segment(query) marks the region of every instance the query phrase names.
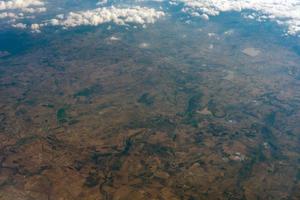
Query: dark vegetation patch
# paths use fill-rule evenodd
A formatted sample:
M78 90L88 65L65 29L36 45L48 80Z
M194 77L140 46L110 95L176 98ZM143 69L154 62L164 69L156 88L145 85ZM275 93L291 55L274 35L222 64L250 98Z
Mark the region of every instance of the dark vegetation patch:
M66 108L61 108L57 110L56 115L57 120L59 124L62 124L67 122L68 121L68 117L66 112Z
M218 137L223 137L229 134L228 130L223 126L218 124L210 123L207 128L207 132L212 134L213 136Z
M6 178L7 179L1 181L0 184L0 189L4 188L5 186L14 185L15 185L15 179L14 181L13 177L10 177Z
M138 176L142 181L144 185L147 185L151 183L151 179L154 177L154 173L150 171L143 171L142 173L138 174ZM138 187L140 187L139 185Z
M80 171L84 165L84 162L79 160L75 160L74 163L74 168L78 171Z
M96 152L92 152L90 159L92 163L98 166L99 167L103 167L110 163L112 169L117 171L118 170L122 167L122 157L128 155L133 145L133 139L129 138L127 139L126 139L124 143L124 147L120 150L116 150L115 152L104 153Z
M220 108L214 100L210 100L208 103L208 107L207 105L209 111L211 111L212 115L217 118L222 118L226 117L226 113L225 108Z
M37 100L35 99L28 99L24 101L24 103L30 106L34 106L37 105Z
M110 103L103 103L105 104L101 104L96 107L96 111L97 110L99 111L110 107L113 105Z
M91 155L91 160L95 165L99 165L103 164L102 161L103 163L106 159L107 158L112 156L112 153L105 153L93 152Z
M31 116L25 108L20 108L16 110L15 115L20 118L24 121L28 123L32 123L32 118ZM38 116L37 114L36 116Z
M165 146L161 144L157 143L158 144L152 144L146 143L143 148L149 155L153 155L166 156L174 155L174 151L171 147Z
M154 104L154 100L155 98L148 93L145 93L143 94L139 97L138 102L139 103L143 104L147 106L150 106Z
M102 88L103 89L101 85L97 84L96 84L94 85L93 85L87 88L82 89L76 92L73 96L76 97L90 97L94 95L99 94L102 92Z
M204 133L200 131L201 132L197 132L194 136L194 139L196 144L202 144L203 142L204 137Z
M199 109L201 109L202 105L201 105L203 94L201 92L197 92L197 93L191 96L188 101L186 109L184 113L185 118L184 119L184 123L187 124L192 125L190 126L197 127L198 125L198 119L196 118L196 114Z
M0 113L0 131L4 131L6 126L7 126L6 120L6 116L5 113Z
M100 179L97 172L89 172L89 175L86 177L84 185L91 188L92 187L94 187L98 185L100 180Z
M42 58L41 60L41 64L47 67L53 68L54 69L60 72L64 72L66 68L60 64L56 63L55 64L55 60L54 62L55 58L49 59L51 58ZM55 55L52 56L55 57Z
M265 116L264 121L267 125L271 126L275 126L274 125L276 118L276 112L273 111L271 112Z
M188 117L190 118L185 118L184 121L184 123L196 128L198 127L198 119L194 117Z
M65 146L64 142L58 139L57 138L54 134L50 134L52 135L49 135L45 138L47 142L51 147L51 148L55 150L59 148L63 148Z
M54 105L52 104L44 104L41 106L48 108L54 108Z
M284 115L288 116L292 115L299 106L299 102L295 101L292 100L287 102L284 100L278 98L275 93L269 92L271 93L266 93L262 95L258 98L258 100L263 102L263 103L268 105L271 106L276 107L277 111L280 111L281 114L286 114ZM272 119L272 115L276 115L276 113L274 114L270 113L270 119Z
M264 125L261 129L261 134L265 142L267 142L270 147L271 152L272 156L272 158L277 159L284 159L284 157L278 145L278 142L271 129L265 126Z
M59 125L65 124L67 123L69 125L73 125L79 122L79 120L75 119L72 117L68 115L67 111L69 108L69 106L64 106L66 107L59 108L56 113L56 115L57 121Z
M188 101L187 107L185 111L185 115L190 118L194 116L194 115L201 107L202 93L198 92L198 93L192 96Z
M251 129L245 128L243 128L239 130L239 132L249 138L255 138L256 136L256 131L250 128Z
M121 151L121 155L128 155L129 152L133 144L133 140L129 138L125 140L125 142L123 150Z
M148 129L164 131L169 132L174 130L175 128L175 123L170 120L167 116L158 115L150 118L140 120L136 120L132 121L127 125L126 124L126 128L136 129L141 128L148 128Z
M73 125L78 123L80 121L76 119L71 119L68 121L68 125Z
M242 188L238 189L230 190L225 190L223 194L224 195L224 199L227 200L246 200L246 198L242 189Z
M39 136L34 135L32 136L25 137L20 139L16 142L15 147L17 147L17 148L24 145L29 144L33 142L38 139L39 139Z
M239 181L241 181L245 180L251 176L253 168L257 163L262 162L266 160L266 158L263 152L263 146L261 145L257 148L253 149L249 151L248 159L244 162L242 167L240 168L238 176L239 177Z
M117 159L113 162L112 166L112 170L115 171L119 171L121 168L122 167L122 163L121 159Z
M300 181L300 167L297 171L296 176L297 181Z
M17 83L13 81L14 82L4 83L0 83L0 87L8 88L9 87L14 87L18 84ZM0 71L0 73L1 73L1 72Z
M35 171L31 172L33 171L27 171L29 170L25 169L23 165L19 165L16 171L21 175L29 177L29 176L33 176L40 175L46 170L51 169L52 167L48 165L39 166L39 168Z

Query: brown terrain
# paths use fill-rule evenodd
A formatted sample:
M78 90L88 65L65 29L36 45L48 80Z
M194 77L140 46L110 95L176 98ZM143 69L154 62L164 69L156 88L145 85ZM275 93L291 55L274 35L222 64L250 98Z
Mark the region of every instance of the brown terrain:
M207 31L184 29L189 37L181 37L182 25L175 25L171 28L161 23L156 28L115 34L112 40L110 34L99 29L90 32L67 34L61 37L49 36L48 44L34 47L20 55L8 55L0 59L0 200L127 200L152 199L163 200L234 199L261 200L285 199L300 200L300 151L299 147L300 117L300 56L282 46L270 42L262 43L262 39L242 37L237 41L235 36L223 36L217 27L207 27ZM219 38L208 37L210 31L216 31Z

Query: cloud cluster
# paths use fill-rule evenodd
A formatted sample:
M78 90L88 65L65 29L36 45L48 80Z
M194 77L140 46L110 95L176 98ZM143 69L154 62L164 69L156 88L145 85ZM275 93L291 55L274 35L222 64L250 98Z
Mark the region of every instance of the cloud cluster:
M22 12L27 12L31 13L36 11L38 12L45 11L44 2L40 0L13 0L3 1L4 0L0 1L0 11L14 10L18 9L24 11Z
M111 7L106 7L83 11L77 12L71 12L65 16L64 15L60 15L55 18L50 20L47 24L48 25L58 26L62 26L66 28L80 26L85 25L96 26L105 23L112 22L119 25L124 25L129 23L140 24L145 24L154 23L156 20L165 15L163 11L158 11L152 8L140 7L122 8L118 8L113 6Z
M4 12L0 13L0 19L11 18L13 18L17 19L21 17L22 19L23 15L24 14L16 14L12 12Z
M111 3L107 0L98 0L98 8L88 10L72 12L65 14L58 15L52 19L38 23L40 22L34 22L38 24L22 24L21 19L35 17L34 13L46 12L46 7L45 0L0 0L0 20L3 19L7 20L13 27L20 28L29 28L35 32L39 32L39 28L46 26L61 26L65 28L88 25L93 26L111 22L119 25L136 24L140 24L144 25L149 23L153 23L166 14L164 12L151 8L137 6L124 8L124 7L107 6ZM182 11L194 16L200 17L205 20L209 20L209 17L218 15L222 12L227 12L234 11L241 12L245 17L262 21L267 20L275 21L280 25L286 28L288 34L295 35L300 35L300 0L166 0L171 5L183 5ZM147 0L134 0L134 2L142 2ZM164 0L151 0L161 2Z
M220 12L235 11L255 11L247 17L254 18L260 20L268 19L276 22L279 24L287 27L287 32L292 35L300 34L300 0L171 0L172 2L183 3L184 5L183 11L189 13L194 16L200 16L204 18L208 19L208 16L214 16L219 15Z
M46 10L45 3L41 0L0 0L0 19L8 19L10 23L11 22L14 22L21 19L28 18L33 18L32 14L34 13L38 13L45 12Z

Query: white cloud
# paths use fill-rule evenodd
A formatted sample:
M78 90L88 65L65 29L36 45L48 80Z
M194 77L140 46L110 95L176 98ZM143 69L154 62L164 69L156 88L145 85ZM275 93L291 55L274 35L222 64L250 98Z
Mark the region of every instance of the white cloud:
M111 41L120 41L121 39L121 38L113 36L112 36L108 39Z
M148 43L142 42L144 43L141 43L139 44L139 48L144 48L142 49L149 48L150 44Z
M44 7L39 7L35 8L23 8L22 11L28 13L37 13L46 12L47 9Z
M117 8L112 6L112 7L97 8L97 9L83 11L75 12L71 12L65 16L64 15L60 15L53 19L49 20L46 24L56 26L62 26L66 28L80 26L85 25L96 26L105 23L111 22L115 23L119 25L124 25L130 23L138 24L142 24L154 23L158 19L163 16L164 16L164 12L156 10L152 8L141 7L123 8Z
M26 12L29 8L31 13L32 9L39 9L44 7L44 2L40 0L15 0L3 1L4 0L0 1L0 11L20 9L20 10L24 10Z
M9 18L11 18L16 19L20 17L16 14L11 12L2 12L4 13L0 13L0 19Z
M33 33L40 33L41 32L40 29L43 25L38 24L34 23L36 24L31 24L30 28Z
M26 29L27 27L27 25L23 23L16 23L18 24L13 24L12 27L22 29Z
M108 3L108 0L98 0L100 1L96 4L99 5L103 5Z
M184 7L183 11L195 15L196 11L201 15L214 16L219 15L220 12L236 11L240 12L241 11L251 10L257 13L254 15L250 15L250 17L260 20L264 20L268 19L276 22L280 25L287 27L287 33L294 35L300 33L300 0L172 0L183 3L185 7Z

